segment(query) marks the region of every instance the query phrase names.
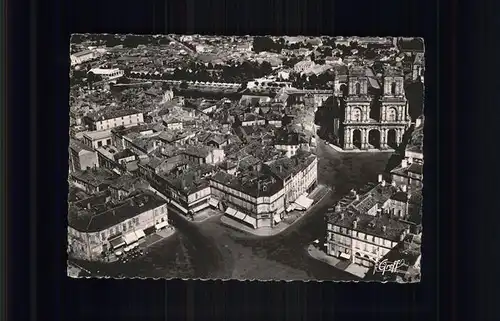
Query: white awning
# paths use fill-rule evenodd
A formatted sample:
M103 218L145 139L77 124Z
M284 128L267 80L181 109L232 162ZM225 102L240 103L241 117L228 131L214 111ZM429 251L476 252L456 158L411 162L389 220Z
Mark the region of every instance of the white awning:
M184 213L187 214L188 212L189 211L182 206L176 202L172 200L169 202L172 204Z
M218 207L218 203L220 202L216 199L209 199L209 200L208 204L213 207Z
M145 234L143 230L136 230L135 233L137 237L137 239L141 239L141 238L145 237Z
M113 249L119 248L120 247L126 244L125 243L125 242L121 236L112 240L110 240L110 243Z
M129 245L137 241L137 237L134 231L123 236L123 238L126 244Z
M122 251L117 251L116 250L115 255L118 256L122 255Z
M301 195L295 202L296 204L305 209L306 209L310 208L314 201L314 200L308 198L304 195Z
M346 259L350 259L351 257L351 255L346 253L340 253L340 257Z
M161 222L155 225L155 227L157 230L167 226L168 224L168 222L166 221L162 221L164 222Z
M235 209L228 207L225 212L225 214L232 216L236 216L234 215L238 212Z
M293 203L285 210L288 212L292 211L296 208L296 204L294 203Z
M192 207L192 212L194 212L195 213L200 211L204 209L209 206L209 203L207 202L202 202L204 203L200 205L193 208Z
M254 227L252 228L256 228L256 219L248 215L244 218L244 221L248 223Z
M274 215L274 216L273 218L275 223L277 224L281 222L281 218L280 215Z
M124 252L129 252L131 250L131 246L128 246L124 248Z
M234 216L239 219L242 220L244 220L244 218L246 214L243 213L238 211L239 212L236 212Z

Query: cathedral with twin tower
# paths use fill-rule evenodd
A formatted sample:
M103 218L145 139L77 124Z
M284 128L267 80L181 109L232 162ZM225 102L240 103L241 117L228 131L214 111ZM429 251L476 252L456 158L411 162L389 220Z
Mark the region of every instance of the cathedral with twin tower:
M404 77L401 69L390 66L385 66L382 78L375 77L372 70L362 66L350 66L348 74L346 87L343 94L344 104L343 114L339 120L338 132L340 137L340 143L344 150L380 150L395 149L402 142L403 136L411 121L409 115L408 106L404 90Z

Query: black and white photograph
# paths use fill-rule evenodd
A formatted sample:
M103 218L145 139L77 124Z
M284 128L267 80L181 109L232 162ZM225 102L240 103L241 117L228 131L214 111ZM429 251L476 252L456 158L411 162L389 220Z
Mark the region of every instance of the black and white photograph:
M270 281L354 281L414 283L421 280L423 200L423 156L425 51L423 39L415 37L251 36L100 34L72 34L70 44L69 145L68 194L67 275L74 278L153 279Z

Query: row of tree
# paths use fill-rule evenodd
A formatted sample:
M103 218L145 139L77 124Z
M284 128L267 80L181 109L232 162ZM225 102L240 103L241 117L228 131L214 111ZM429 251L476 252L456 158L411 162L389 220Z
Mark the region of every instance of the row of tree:
M333 89L333 83L335 75L332 71L327 71L317 75L313 74L308 76L303 74L304 75L300 75L296 74L292 77L292 85L297 88L306 89Z
M147 45L156 44L165 45L170 43L170 39L168 37L164 36L155 37L151 35L125 35L125 36L109 34L74 34L71 38L71 44L78 44L86 41L97 42L102 45L109 47L113 47L118 45L122 45L128 48L135 48L140 45Z
M241 64L221 66L221 69L215 71L212 65L206 66L203 64L193 62L181 68L177 68L171 73L161 73L155 74L154 72L147 75L140 75L141 78L172 80L197 81L208 82L226 82L241 83L268 75L272 72L272 67L270 63L266 61L260 63L253 61L245 61ZM131 76L131 70L125 70L125 75L129 77Z

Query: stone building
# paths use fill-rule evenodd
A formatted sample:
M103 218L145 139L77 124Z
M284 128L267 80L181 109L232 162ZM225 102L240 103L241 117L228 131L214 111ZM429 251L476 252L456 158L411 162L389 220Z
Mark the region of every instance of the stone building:
M405 97L403 72L399 69L387 66L384 71L381 86L378 78L374 76L372 71L363 66L351 66L349 70L347 89L348 94L345 98L345 106L340 133L343 143L343 148L347 150L357 149L361 150L376 149L381 150L395 148L402 142L403 135L410 123L407 101Z

